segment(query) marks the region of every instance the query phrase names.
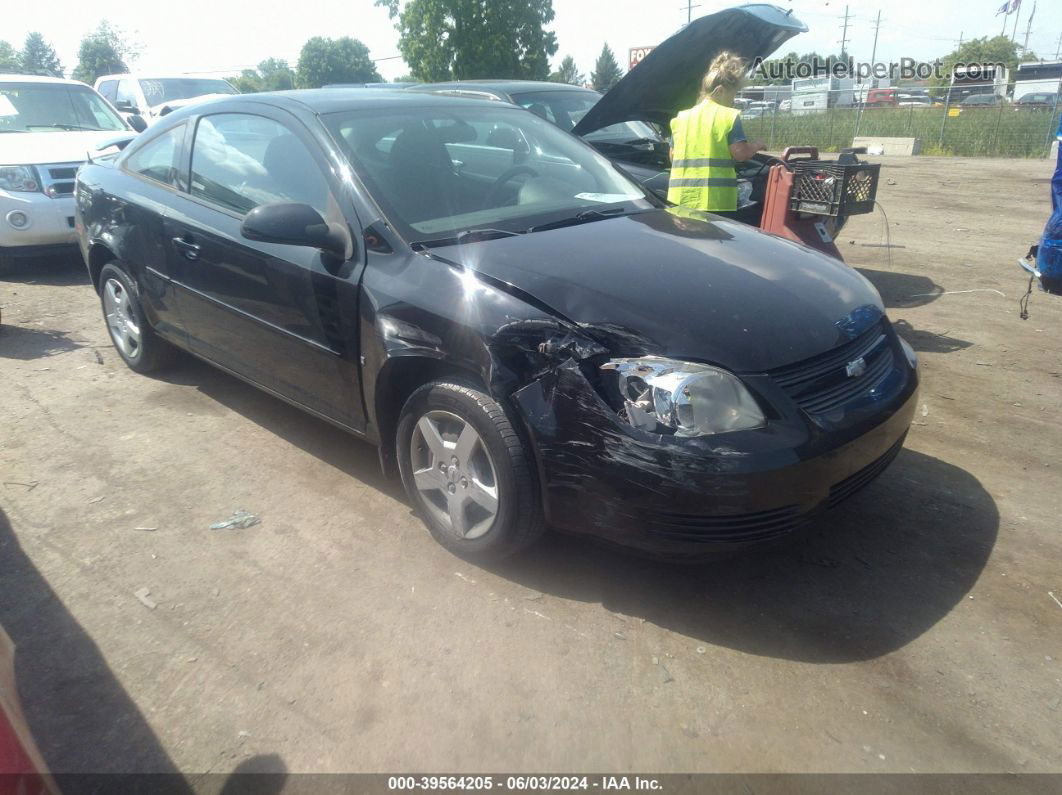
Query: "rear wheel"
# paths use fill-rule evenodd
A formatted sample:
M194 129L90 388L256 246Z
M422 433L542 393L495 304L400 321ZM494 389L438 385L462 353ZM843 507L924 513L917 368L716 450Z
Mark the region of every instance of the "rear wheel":
M117 261L113 261L102 268L100 276L100 296L104 315L113 345L125 363L136 372L146 374L162 368L170 363L176 351L172 346L157 336L146 320L135 283Z
M436 540L452 552L471 559L489 560L509 556L536 540L544 530L541 506L529 455L501 406L481 391L458 383L439 381L420 388L408 399L400 419L397 437L397 453L404 486L416 510Z

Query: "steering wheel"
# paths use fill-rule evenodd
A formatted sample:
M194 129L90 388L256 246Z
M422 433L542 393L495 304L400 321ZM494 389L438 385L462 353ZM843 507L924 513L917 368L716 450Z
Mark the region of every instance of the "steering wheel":
M497 206L500 199L500 195L503 187L515 177L525 173L533 177L539 177L538 172L526 165L518 165L510 168L500 175L490 189L487 196L487 202L488 206Z

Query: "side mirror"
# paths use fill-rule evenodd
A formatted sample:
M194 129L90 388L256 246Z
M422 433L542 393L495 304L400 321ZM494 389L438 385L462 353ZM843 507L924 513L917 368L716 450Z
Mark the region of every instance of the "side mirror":
M136 113L127 118L127 121L132 128L138 133L140 133L147 129L147 124L144 118Z
M115 108L124 113L138 113L139 109L133 105L131 101L127 100L117 100L115 103Z
M308 205L296 203L278 203L258 206L246 215L241 227L242 236L251 240L317 248L343 260L347 259L348 237L339 225L326 222L319 212Z

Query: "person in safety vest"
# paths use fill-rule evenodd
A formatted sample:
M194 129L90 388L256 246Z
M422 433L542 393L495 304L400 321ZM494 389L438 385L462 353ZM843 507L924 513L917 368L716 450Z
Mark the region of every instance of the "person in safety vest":
M712 62L702 81L698 105L680 112L670 123L673 136L672 161L668 199L681 206L726 215L737 211L737 185L735 161L745 161L767 146L762 141L748 142L741 125L740 111L733 107L735 96L745 82L747 67L742 59L728 52L722 52Z

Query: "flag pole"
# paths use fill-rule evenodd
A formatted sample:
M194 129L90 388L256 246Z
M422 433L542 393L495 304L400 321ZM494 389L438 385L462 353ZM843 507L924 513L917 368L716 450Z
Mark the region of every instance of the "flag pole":
M1020 0L1018 0L1018 6L1016 10L1014 26L1013 26L1011 39L1012 43L1016 43L1016 30L1020 16L1021 11L1021 7Z

